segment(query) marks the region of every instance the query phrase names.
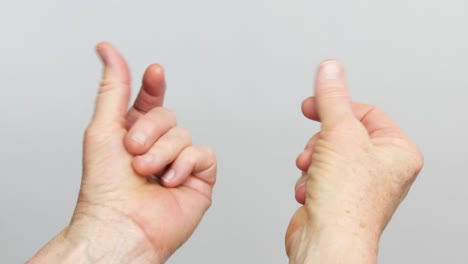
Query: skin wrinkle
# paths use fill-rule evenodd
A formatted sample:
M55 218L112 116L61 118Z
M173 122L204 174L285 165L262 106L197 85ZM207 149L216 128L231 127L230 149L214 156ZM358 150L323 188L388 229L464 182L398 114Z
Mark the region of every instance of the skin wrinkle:
M104 95L107 96L107 93L119 93L119 92L126 96L130 94L128 91L121 89L115 89L115 86L125 86L123 87L129 86L129 84L125 82L117 82L113 80L104 80L100 83L100 87L98 90L98 96Z
M139 99L138 104L134 104L133 109L137 111L141 114L145 114L146 113L152 109L152 105L154 105L154 101L160 96L156 96L150 95L148 94L146 90L142 90L141 93L143 93ZM145 95L149 95L149 96L145 96Z
M122 248L126 248L122 245L130 238L130 231L124 232L121 231L122 229L114 229L114 231L121 235L117 235L117 245L114 246L110 253L106 253L112 257L111 262L116 260L115 264L120 259L124 258L118 254L123 252ZM107 214L110 215L119 215L119 217L111 219L107 218L103 218L96 215L91 214L87 214L86 217L81 218L90 218L94 219L98 222L109 224L114 222L117 223L127 222L126 220L122 221L122 219L126 219L132 222L132 218L127 216L119 209L111 207L106 207L105 209L117 212L117 214ZM92 263L99 262L96 260L96 256L93 251L98 246L95 246L95 242L99 235L100 234L104 234L103 237L106 237L105 232L102 231L102 228L98 228L98 229L92 232L93 236L86 239L90 242L88 248L89 258L93 261L89 262ZM149 241L145 234L143 229L141 229L138 223L134 222L134 226L143 234L146 236L145 240ZM109 256L101 256L102 259L105 259ZM95 226L99 227L104 225L97 224ZM101 206L96 204L95 204L89 206ZM79 219L74 218L77 222ZM125 230L131 230L129 229L123 229Z
M146 240L149 241L155 250L155 252L164 252L164 247L160 246L159 243L158 243L152 239L150 235L146 232L142 225L136 220L137 219L131 216L133 215L130 215L130 219L135 225L142 233ZM162 256L161 257L162 259Z

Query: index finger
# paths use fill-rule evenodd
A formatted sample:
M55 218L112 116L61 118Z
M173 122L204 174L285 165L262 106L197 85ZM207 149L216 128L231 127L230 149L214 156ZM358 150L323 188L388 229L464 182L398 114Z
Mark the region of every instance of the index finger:
M158 64L151 64L146 70L143 77L142 81L142 85L133 105L130 109L127 114L127 130L142 116L154 108L163 106L163 104L166 87L165 77L164 74L164 70L162 66Z
M372 105L361 103L356 102L352 102L352 108L355 118L361 122L367 130L371 138L379 137L383 136L404 137L404 133L398 125L386 114L380 109ZM302 111L305 116L310 119L316 121L321 122L317 107L317 99L314 95L304 100L302 104Z

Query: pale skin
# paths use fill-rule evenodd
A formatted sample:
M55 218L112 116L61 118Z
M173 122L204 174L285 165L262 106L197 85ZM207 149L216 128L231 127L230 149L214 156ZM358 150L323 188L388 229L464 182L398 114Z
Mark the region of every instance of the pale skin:
M193 146L188 131L177 126L175 115L163 106L165 84L163 68L156 64L148 67L143 77L142 86L134 105L128 110L130 87L130 74L126 62L116 49L108 43L101 43L96 47L104 65L103 79L96 101L95 113L86 131L84 139L82 184L76 208L70 224L35 255L28 263L164 263L190 236L211 204L212 192L216 177L216 159L212 149L202 146ZM346 85L344 68L337 61L326 61L321 64L317 72L314 96L306 99L301 108L307 118L323 123L321 130L309 140L304 151L297 158L297 166L303 173L296 185L296 200L303 205L292 218L286 236L286 250L291 263L376 263L380 236L423 166L423 158L418 149L397 125L382 111L372 106L352 102Z
M304 115L310 119L321 122L321 130L309 140L304 151L298 157L296 161L298 168L304 172L296 185L296 200L304 205L296 213L291 220L286 236L286 249L291 263L352 263L367 264L376 263L380 236L397 208L405 197L423 165L423 157L416 146L405 134L384 112L373 106L352 102L345 79L344 68L337 61L325 61L320 66L317 72L315 88L315 96L306 99L303 103L302 108Z
M212 190L216 175L216 160L213 151L208 147L192 145L190 135L186 130L177 126L175 116L171 111L162 107L165 88L164 72L160 65L150 65L144 75L140 92L132 108L127 111L130 92L130 74L126 62L116 49L107 43L102 43L97 46L97 51L104 64L103 80L96 101L95 113L86 131L84 140L82 184L75 212L69 225L34 256L28 263L164 263L174 251L182 245L190 236L211 204ZM159 183L148 180L147 176L161 172L166 171Z

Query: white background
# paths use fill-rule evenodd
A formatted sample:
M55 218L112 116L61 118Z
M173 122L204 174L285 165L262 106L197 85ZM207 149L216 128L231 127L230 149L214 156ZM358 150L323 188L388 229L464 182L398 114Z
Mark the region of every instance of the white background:
M410 193L384 234L380 251L380 263L466 263L468 256L467 200L468 127L467 123L468 71L467 0L423 1L394 0L260 1L247 0L229 1L77 1L24 1L1 1L0 6L0 121L0 159L1 169L0 200L0 259L2 263L22 263L67 225L74 208L81 176L81 144L83 132L91 116L102 67L93 50L96 43L105 40L114 43L128 59L133 73L134 95L139 87L140 78L147 65L157 62L165 66L168 83L166 106L175 111L182 126L189 128L196 143L211 145L219 156L219 174L212 207L191 239L170 259L169 263L287 263L284 248L284 234L290 217L298 206L294 200L293 186L300 173L295 167L295 157L319 126L301 116L300 101L311 94L315 67L322 59L339 58L348 70L348 77L354 99L377 105L389 113L420 146L426 156L426 165Z

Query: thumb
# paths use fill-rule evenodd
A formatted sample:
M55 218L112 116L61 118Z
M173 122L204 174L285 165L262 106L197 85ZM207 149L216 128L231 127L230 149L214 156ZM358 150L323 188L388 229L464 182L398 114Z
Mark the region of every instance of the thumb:
M351 106L351 98L346 83L344 70L341 64L333 60L329 60L321 63L318 69L317 74L315 88L316 101L317 105L317 110L321 121L324 126L333 125L348 118L354 118Z
M94 116L92 122L102 125L117 125L125 128L126 115L130 93L130 75L128 65L118 50L109 43L104 42L97 45L96 49L98 54L101 59L104 66L102 80L97 97Z

